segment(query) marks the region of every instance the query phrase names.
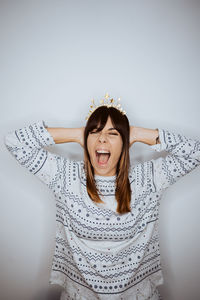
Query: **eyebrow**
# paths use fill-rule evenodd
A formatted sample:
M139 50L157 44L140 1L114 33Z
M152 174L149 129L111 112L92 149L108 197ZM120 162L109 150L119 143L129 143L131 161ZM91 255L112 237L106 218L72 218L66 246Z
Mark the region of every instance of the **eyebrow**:
M115 128L111 128L107 129L111 131L112 130L118 130Z
M115 128L109 128L108 131L110 131L114 130L119 131ZM98 130L99 127L95 128Z

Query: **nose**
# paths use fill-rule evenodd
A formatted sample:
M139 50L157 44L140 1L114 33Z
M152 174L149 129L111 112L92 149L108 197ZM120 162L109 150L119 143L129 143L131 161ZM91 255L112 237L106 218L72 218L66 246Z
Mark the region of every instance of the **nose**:
M99 141L101 142L105 142L106 141L106 137L104 133L101 132L99 136Z

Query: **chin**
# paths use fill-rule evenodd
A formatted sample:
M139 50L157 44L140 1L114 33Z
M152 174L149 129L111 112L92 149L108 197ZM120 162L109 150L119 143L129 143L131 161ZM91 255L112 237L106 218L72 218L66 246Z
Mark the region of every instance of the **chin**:
M111 170L105 168L103 169L94 169L94 174L102 176L113 176L117 173L113 174L113 172L111 172Z

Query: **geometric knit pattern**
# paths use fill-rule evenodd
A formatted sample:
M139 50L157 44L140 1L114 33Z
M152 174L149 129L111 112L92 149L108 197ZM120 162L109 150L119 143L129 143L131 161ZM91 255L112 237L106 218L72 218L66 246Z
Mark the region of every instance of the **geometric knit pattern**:
M141 163L135 166L130 165L129 176L132 194L131 203L131 212L120 215L116 210L117 204L115 198L115 182L116 176L106 176L95 175L96 186L102 194L101 199L105 202L97 204L92 201L87 193L84 161L75 161L50 152L44 148L55 144L53 138L46 129L45 122L41 120L35 123L9 133L5 137L4 142L9 151L21 165L25 167L48 187L53 193L55 197L56 213L56 242L50 279L50 283L61 285L65 291L65 299L110 299L114 300L125 299L159 299L155 287L163 283L163 278L160 257L158 225L159 209L160 200L164 190L195 168L200 165L200 142L163 129L159 129L160 144L149 146L156 151L168 151L167 156Z

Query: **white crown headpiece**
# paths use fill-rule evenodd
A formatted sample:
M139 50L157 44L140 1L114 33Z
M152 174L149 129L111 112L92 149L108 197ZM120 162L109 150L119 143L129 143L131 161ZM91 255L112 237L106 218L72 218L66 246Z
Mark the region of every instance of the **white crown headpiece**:
M87 115L86 120L88 120L90 116L97 108L102 106L113 107L117 109L124 115L127 113L122 109L120 102L120 98L119 97L116 104L115 101L112 97L111 99L109 95L107 92L103 99L100 100L100 104L98 105L96 105L94 99L90 100L92 101L92 104L90 106L90 110L88 116Z

